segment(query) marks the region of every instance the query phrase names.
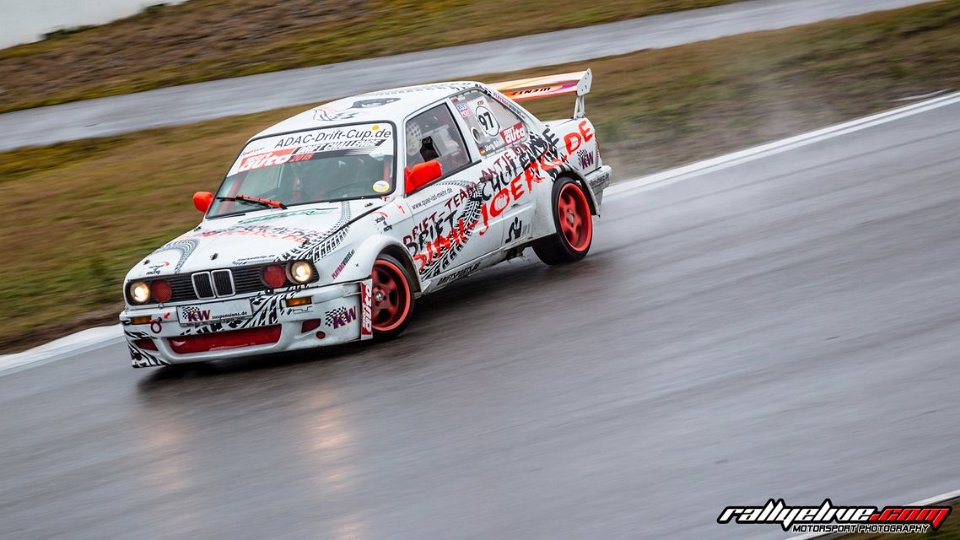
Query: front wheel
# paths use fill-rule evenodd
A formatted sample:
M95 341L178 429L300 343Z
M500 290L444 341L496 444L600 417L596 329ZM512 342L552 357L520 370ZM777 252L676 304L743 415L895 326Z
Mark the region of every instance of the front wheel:
M586 194L577 182L568 178L562 178L554 184L552 197L553 215L557 232L534 242L533 249L537 255L544 263L553 265L579 261L585 257L592 244L592 216Z
M413 313L414 303L413 291L410 278L402 263L389 255L381 254L377 259L374 264L371 276L372 280L372 327L375 339L383 340L390 339L400 334L409 323Z

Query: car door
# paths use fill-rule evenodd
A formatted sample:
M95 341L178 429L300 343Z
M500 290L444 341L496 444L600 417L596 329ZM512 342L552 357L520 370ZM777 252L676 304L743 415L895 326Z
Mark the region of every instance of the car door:
M500 247L507 247L531 239L534 210L534 198L530 193L532 186L524 170L524 159L529 150L529 128L524 120L481 89L470 89L450 99L466 127L466 130L481 155L484 173L480 193L485 202L485 216L488 221L496 225L501 231ZM539 170L531 171L541 181Z
M449 102L445 100L407 118L404 130L404 170L409 172L417 165L434 160L440 163L441 173L440 177L406 195L406 202L412 213L413 224L402 240L413 258L421 278L427 280L462 267L498 249L502 241L500 225L484 218L484 202L480 196L482 162L475 147L467 145Z

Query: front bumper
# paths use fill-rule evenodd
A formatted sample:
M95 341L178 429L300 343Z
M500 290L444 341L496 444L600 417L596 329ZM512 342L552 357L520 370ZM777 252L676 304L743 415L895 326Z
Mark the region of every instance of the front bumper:
M225 298L218 301L128 308L119 315L129 347L133 368L197 362L297 350L345 343L374 337L371 330L370 280L365 281L299 289L275 294L262 294ZM210 321L199 323L181 321L184 307L216 312L216 304L250 300L252 315L239 319ZM310 303L289 307L288 300L308 298Z

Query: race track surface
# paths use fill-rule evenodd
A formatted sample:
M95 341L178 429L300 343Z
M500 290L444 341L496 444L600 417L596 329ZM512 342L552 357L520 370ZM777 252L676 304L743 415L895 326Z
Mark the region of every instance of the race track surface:
M629 20L621 22L476 44L195 84L14 112L0 115L0 151L26 146L119 134L154 127L181 124L302 104L312 104L333 98L384 88L579 61L647 49L667 47L742 33L774 29L929 2L925 0L752 0L723 6Z
M5 538L592 538L781 538L778 527L719 525L714 520L726 504L761 504L772 496L796 504L901 504L957 488L960 481L956 411L960 364L960 273L960 105L955 105L711 174L650 188L607 201L590 257L577 265L549 268L528 258L479 273L423 302L409 332L391 343L229 363L202 369L131 370L126 351L118 345L0 377L0 537Z

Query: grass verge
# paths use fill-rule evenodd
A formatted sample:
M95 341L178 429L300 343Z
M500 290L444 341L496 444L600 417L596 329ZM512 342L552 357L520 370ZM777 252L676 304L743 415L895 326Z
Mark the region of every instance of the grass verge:
M892 99L960 85L960 1L933 4L775 32L766 32L591 61L595 74L594 92L587 100L587 112L597 125L606 160L620 177L646 173L896 106ZM0 275L0 350L10 351L83 325L113 320L120 307L120 282L127 269L147 252L194 225L199 217L189 199L194 190L214 189L238 148L249 135L304 108L298 107L177 127L152 130L115 137L0 153L0 198L7 204L0 216L0 253L6 254ZM572 110L572 99L559 98L530 107L543 118L568 116ZM482 80L551 73L578 65L486 76Z
M734 0L598 0L586 6L578 0L554 0L547 3L502 0L286 0L279 6L275 0L193 0L175 6L154 5L134 16L97 27L78 27L49 33L44 41L0 50L0 112L189 83L469 43L575 27L727 3Z

